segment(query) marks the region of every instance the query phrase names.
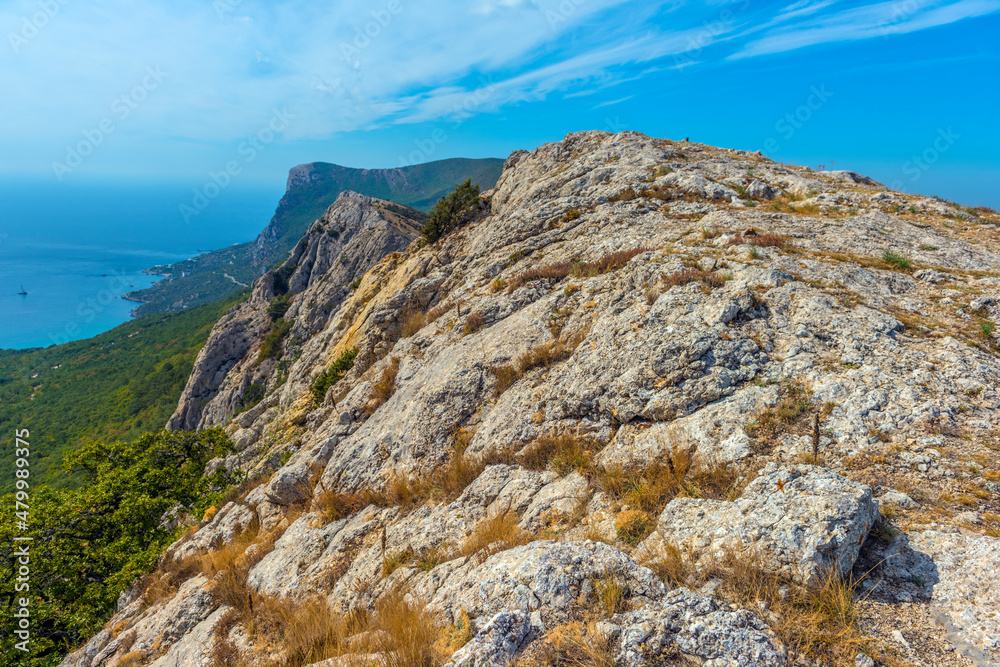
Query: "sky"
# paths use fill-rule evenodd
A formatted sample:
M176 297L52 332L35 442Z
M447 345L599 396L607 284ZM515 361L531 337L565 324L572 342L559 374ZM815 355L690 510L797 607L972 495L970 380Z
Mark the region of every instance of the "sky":
M839 0L681 2L660 0L344 0L340 2L225 0L0 0L0 84L5 93L0 115L0 179L38 179L52 184L102 182L222 182L281 189L290 166L317 160L358 167L391 167L449 157L504 157L515 149L530 149L578 130L639 131L650 135L763 152L781 162L861 171L895 188L1000 209L1000 0L903 0L868 4Z

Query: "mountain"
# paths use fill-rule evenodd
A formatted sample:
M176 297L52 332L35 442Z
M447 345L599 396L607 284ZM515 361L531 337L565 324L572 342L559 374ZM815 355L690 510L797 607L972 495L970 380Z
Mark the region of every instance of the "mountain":
M220 299L247 285L277 263L281 262L310 225L335 201L341 192L349 190L387 200L426 211L456 184L470 178L484 189L494 186L504 161L495 158L475 159L454 158L393 169L357 169L319 162L296 166L290 170L285 191L270 222L254 241L214 251L172 265L151 267L148 272L165 277L148 288L130 292L126 298L142 303L132 313L138 315L155 312L174 312Z
M216 323L170 423L178 429L221 425L236 447L207 469L244 469L249 480L202 516L186 517L192 528L165 552L155 571L124 593L107 627L64 659L65 667L108 665L509 665L881 665L995 664L1000 658L1000 515L997 504L1000 460L1000 215L889 189L854 171L819 172L777 163L755 153L625 133L583 132L508 158L496 186L440 223L450 231L433 244L411 239L411 212L346 192L313 224L287 260L255 281L251 299Z

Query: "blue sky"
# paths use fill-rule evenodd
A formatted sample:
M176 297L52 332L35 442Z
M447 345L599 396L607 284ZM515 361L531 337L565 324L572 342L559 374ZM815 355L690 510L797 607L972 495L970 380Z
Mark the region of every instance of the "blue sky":
M91 0L10 0L0 3L0 27L3 31L0 175L65 182L159 180L198 183L227 170L243 186L281 187L290 165L318 160L362 167L386 167L453 156L502 156L586 129L625 130L764 152L783 162L860 170L901 189L1000 208L1000 0L907 0L868 4L837 0L703 2L602 0L385 0L326 2Z

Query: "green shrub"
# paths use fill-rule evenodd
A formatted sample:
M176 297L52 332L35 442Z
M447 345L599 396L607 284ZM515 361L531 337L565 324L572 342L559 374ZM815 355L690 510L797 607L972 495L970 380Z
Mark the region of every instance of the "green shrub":
M243 399L244 405L248 408L253 406L260 402L265 396L265 386L257 383L252 383L247 388Z
M285 293L274 298L270 303L267 309L267 313L271 317L272 321L280 319L284 316L290 307L291 294Z
M425 243L433 243L461 224L463 214L478 206L480 193L480 188L478 184L472 186L471 177L464 182L456 186L454 191L438 200L434 207L428 220L421 233Z
M358 278L351 282L350 287L351 291L357 290L361 283L363 277L358 277Z
M887 263L902 269L909 269L912 265L908 257L890 250L886 250L882 256L882 260Z
M258 363L270 358L275 358L280 355L283 342L289 332L294 324L293 320L278 319L272 325L268 333L264 336L258 356Z
M355 359L358 353L357 347L345 351L322 373L315 379L311 386L311 391L313 399L314 405L321 404L326 395L327 391L343 377L353 367Z

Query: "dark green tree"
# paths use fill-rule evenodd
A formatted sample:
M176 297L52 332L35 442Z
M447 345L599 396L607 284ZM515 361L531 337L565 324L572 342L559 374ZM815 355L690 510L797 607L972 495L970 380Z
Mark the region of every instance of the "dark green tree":
M38 667L58 664L64 654L101 628L114 610L118 595L155 566L160 555L182 529L164 521L169 512L198 516L211 504L218 501L226 487L239 481L234 473L221 469L210 476L203 475L206 463L233 449L221 428L195 432L164 431L144 434L133 441L93 441L65 457L65 473L81 475L84 483L78 490L51 490L42 485L30 491L30 514L28 530L16 530L12 494L0 500L9 511L0 512L0 551L4 617L0 632L0 663ZM30 656L16 650L11 619L15 598L28 597L31 602L32 635ZM30 549L30 592L14 592L14 543L10 538L15 535L33 538Z
M465 221L464 214L479 206L480 196L480 188L478 184L473 185L470 178L462 183L458 184L452 192L438 200L431 212L430 216L421 233L425 242L432 243L460 225Z

